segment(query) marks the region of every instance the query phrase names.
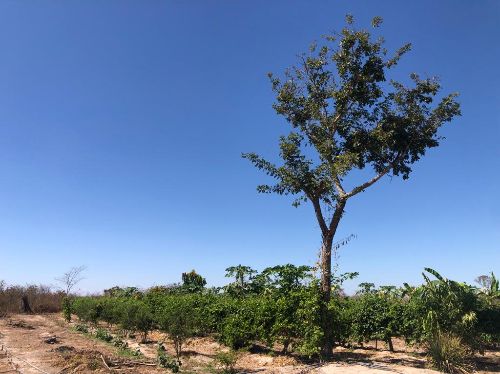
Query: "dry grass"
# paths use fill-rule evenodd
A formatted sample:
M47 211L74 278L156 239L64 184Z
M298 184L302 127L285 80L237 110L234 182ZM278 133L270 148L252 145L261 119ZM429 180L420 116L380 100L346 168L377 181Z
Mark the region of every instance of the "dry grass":
M15 314L21 312L21 300L23 296L26 296L31 308L34 313L53 313L61 311L61 304L64 294L60 291L54 291L51 286L37 285L31 285L23 286L13 285L7 286L2 282L0 280L0 318L5 317L10 314Z

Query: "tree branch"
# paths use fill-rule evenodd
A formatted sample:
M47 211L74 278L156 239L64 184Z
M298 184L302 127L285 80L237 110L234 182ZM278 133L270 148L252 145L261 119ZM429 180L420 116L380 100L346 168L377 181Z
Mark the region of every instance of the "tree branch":
M356 187L348 193L346 194L346 198L349 198L361 192L372 185L380 179L390 171L392 167L392 164L387 167L380 173L378 174L373 178L357 187Z
M339 178L338 175L333 175L333 179L335 188L336 188L338 193L341 198L343 198L347 195L343 187L342 186Z
M324 218L319 200L319 198L311 196L312 195L307 195L308 199L309 198L313 205L316 216L318 222L323 235L324 237L328 232L328 228L324 219Z
M383 169L380 173L370 180L355 188L351 191L345 195L346 199L351 197L355 195L374 184L376 182L380 179L385 175L394 167L395 163L402 159L406 154L408 152L409 146L407 146L405 151L401 151L387 167Z
M337 203L333 216L328 229L328 233L332 239L335 235L336 231L341 218L346 204L347 198L340 198Z

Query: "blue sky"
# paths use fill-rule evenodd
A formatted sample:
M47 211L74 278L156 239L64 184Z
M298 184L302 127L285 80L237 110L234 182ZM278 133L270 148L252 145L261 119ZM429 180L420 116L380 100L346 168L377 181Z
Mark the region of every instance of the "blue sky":
M426 75L440 75L445 91L460 91L463 116L442 129L446 140L416 165L409 181L386 178L350 201L337 236L357 235L357 239L341 249L340 266L343 271L360 271L360 277L346 287L352 291L361 280L384 284L419 283L422 269L429 265L448 277L470 282L477 276L493 270L500 274L500 143L500 80L497 69L500 59L500 4L496 1L380 1L91 1L4 1L0 2L0 278L10 283L55 283L54 278L75 264L89 266L80 289L94 292L117 284L143 287L180 281L180 273L195 268L213 285L224 284L224 268L241 263L259 269L281 263L314 264L321 243L311 206L292 208L287 198L256 194L255 186L267 179L239 156L241 152L256 151L270 158L277 157L277 137L289 130L272 109L273 98L266 72L279 73L296 62L295 57L323 34L342 27L345 13L353 13L359 25L367 26L374 15L385 17L381 31L391 48L410 41L414 47L397 69L396 79L414 71Z

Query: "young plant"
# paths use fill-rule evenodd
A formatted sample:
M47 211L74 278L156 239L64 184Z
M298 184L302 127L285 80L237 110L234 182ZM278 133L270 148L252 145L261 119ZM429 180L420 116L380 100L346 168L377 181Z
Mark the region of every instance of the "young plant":
M197 331L199 319L192 301L191 295L178 295L178 296L165 297L158 319L159 325L162 330L168 333L173 342L177 360L179 360L182 352L182 347L186 339L194 336Z
M97 328L97 330L95 332L95 337L100 340L107 342L111 342L113 340L113 336L106 330L102 328Z
M222 351L217 352L214 358L215 369L215 373L220 374L233 374L237 373L236 366L237 361L239 357L239 352L237 351L231 350L226 352Z
M169 369L174 373L175 373L179 372L181 364L181 362L167 355L166 351L162 343L160 343L157 349L157 361L159 366L165 368Z

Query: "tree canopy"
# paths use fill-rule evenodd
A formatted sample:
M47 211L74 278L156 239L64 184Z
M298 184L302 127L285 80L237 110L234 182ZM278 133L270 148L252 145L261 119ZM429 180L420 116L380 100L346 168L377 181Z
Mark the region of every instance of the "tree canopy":
M278 166L255 153L246 153L242 156L248 159L258 168L275 178L276 184L258 186L258 192L296 195L295 206L309 199L313 204L321 230L326 234L333 228L332 223L326 221L322 208L334 208L337 202L344 201L369 187L385 175L389 174L407 179L412 171L411 166L425 154L426 150L439 145L438 129L461 112L456 100L457 92L436 98L441 88L438 78L422 78L415 73L410 74L410 84L389 80L387 75L411 48L411 44L405 44L391 55L384 45L384 38L374 38L369 31L353 28L353 16L347 16L347 25L340 32L325 37L324 45L313 44L308 53L300 55L298 65L288 69L282 79L269 74L276 97L274 109L288 121L292 128L289 134L281 137L279 145L282 164ZM343 182L351 170L369 168L373 169L374 176L350 190L346 189ZM383 20L376 16L371 23L374 28L378 28Z

